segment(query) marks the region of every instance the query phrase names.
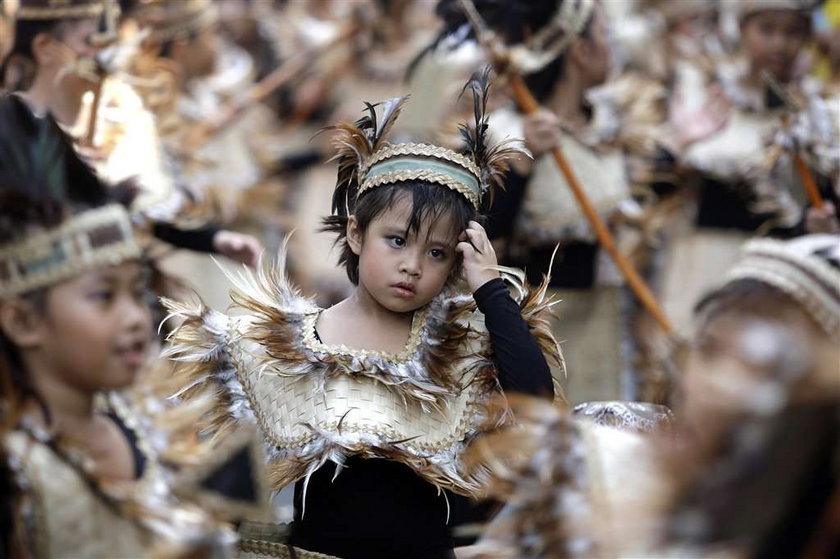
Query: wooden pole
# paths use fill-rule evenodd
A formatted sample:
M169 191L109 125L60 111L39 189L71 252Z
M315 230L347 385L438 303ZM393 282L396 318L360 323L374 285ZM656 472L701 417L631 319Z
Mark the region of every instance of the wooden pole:
M94 143L99 109L103 90L103 85L106 78L103 74L94 86L94 95L89 115L86 133L83 139L83 145L86 147L93 147Z
M573 170L564 156L559 146L555 146L552 151L555 161L562 172L585 216L593 228L599 242L616 264L631 289L638 298L644 307L666 333L673 334L675 329L666 316L647 285L626 257L620 252L610 231L598 214L584 191ZM539 109L539 105L522 78L518 74L511 72L509 77L514 99L525 114L535 114Z
M821 195L810 171L801 155L798 151L794 151L794 164L807 193L813 207L819 209L823 207L824 203Z

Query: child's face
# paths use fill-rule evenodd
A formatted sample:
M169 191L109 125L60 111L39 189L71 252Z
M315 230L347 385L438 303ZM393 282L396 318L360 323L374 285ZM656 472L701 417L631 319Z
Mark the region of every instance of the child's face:
M146 299L148 278L144 267L135 261L93 271L57 285L48 291L45 311L38 325L40 337L36 350L46 373L59 381L86 392L123 388L132 383L136 374L144 363L151 335L151 316Z
M457 233L454 229L451 217L444 214L432 223L423 223L417 234L405 235L412 208L411 196L402 195L392 207L384 211L371 221L362 240L356 228L355 234L347 235L351 248L359 257L359 287L365 289L375 301L392 312L410 312L422 307L441 292L456 263Z
M742 25L742 45L754 69L760 71L768 71L783 82L792 79L796 60L808 37L808 27L806 19L798 13L790 11L766 11L750 16Z

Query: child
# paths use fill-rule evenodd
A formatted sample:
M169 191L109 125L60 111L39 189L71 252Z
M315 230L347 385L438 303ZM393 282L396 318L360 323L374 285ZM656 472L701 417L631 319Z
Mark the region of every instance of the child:
M192 364L181 371L189 388L215 382L221 397L208 431L221 433L240 421L258 422L265 438L274 490L295 481L295 518L290 543L308 550L345 557L452 557L452 544L447 529L448 504L442 488L473 497L482 494L484 470L466 471L459 456L476 433L495 427L503 418L493 414L485 403L501 390L552 396L551 374L542 352L559 361L558 349L549 329L543 289L531 293L523 288L520 311L498 275L494 251L478 221L480 200L517 148L485 145L487 72L469 82L474 94L476 127L461 129L468 140L467 156L429 144L388 144L385 139L405 99L387 100L355 124L338 124L339 170L332 215L325 220L326 230L337 233L341 262L355 287L351 296L329 309L319 309L286 282L282 261L256 275L248 271L234 280L233 301L246 316L229 317L201 306L197 310L171 303L172 311L186 320L173 337L172 356Z
M133 412L129 400L113 393L132 384L146 358L152 334L147 295L147 276L127 211L79 158L52 118L37 119L17 97L0 97L0 426L0 555L98 557L147 556L166 547L171 551L223 551L225 536L202 511L175 505L156 454L158 448L142 427L145 419Z

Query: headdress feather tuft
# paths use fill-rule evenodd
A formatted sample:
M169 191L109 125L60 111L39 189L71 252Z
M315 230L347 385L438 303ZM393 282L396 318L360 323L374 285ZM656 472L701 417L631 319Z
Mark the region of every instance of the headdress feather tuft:
M474 122L471 126L465 123L459 125L459 129L466 146L466 150L481 171L480 181L483 193L489 192L492 197L493 187L504 188L504 178L510 167L509 160L523 156L531 157L530 153L519 140L507 139L493 146L488 146L489 119L487 109L489 97L491 66L487 65L482 70L476 71L462 89L461 96L468 90L472 91L473 101Z
M332 142L337 151L331 160L339 160L337 182L332 202L332 214L344 214L355 200L359 186L359 171L374 152L382 146L408 97L404 96L387 100L374 104L364 102L368 113L354 123L342 122L336 125L323 128L322 131L332 130L338 132ZM381 115L377 115L377 108L380 108Z

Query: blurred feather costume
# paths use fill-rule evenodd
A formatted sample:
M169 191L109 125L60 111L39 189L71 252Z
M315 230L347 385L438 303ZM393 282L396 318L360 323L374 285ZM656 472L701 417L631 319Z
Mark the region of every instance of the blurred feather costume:
M405 464L434 486L473 496L481 495L487 478L480 469L466 473L459 458L475 434L498 426L507 418L503 410L492 411L484 403L500 392L490 341L471 295L448 289L414 314L409 341L399 355L331 346L320 341L314 328L321 309L291 286L285 276L283 252L276 263L266 264L258 274L244 269L233 281L232 297L237 311L245 311L246 316L229 316L204 307L168 302L173 315L184 320L173 336L169 355L180 362L185 396L206 385L214 386L219 398L206 429L213 434L223 433L241 421L258 423L265 439L272 485L275 489L300 479L306 479L327 462L336 463L338 472L348 457L383 458ZM467 87L474 94L476 124L462 128L468 147L467 155L429 144L390 144L385 140L406 98L367 105L367 115L354 124L337 124L338 183L333 200L334 214L350 215L360 192L401 181L420 180L452 189L476 206L506 165L505 159L520 150L510 143L491 148L486 145L487 122L484 114L488 72L476 74ZM518 276L514 277L521 313L545 355L559 361L559 351L547 322L550 303L544 296L545 287L529 291Z

